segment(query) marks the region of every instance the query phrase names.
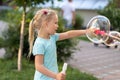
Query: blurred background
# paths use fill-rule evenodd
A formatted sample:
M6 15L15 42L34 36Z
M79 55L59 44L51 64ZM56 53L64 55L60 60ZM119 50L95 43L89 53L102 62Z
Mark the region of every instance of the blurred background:
M58 12L59 20L59 27L58 32L62 32L67 31L64 27L65 26L63 18L61 14L61 5L67 1L68 0L0 0L0 59L0 67L1 71L0 72L0 80L33 80L34 72L34 56L31 56L29 60L27 57L29 49L28 40L28 33L29 23L30 21L33 17L37 10L41 9L42 8L51 8L57 11ZM91 18L97 15L103 15L107 17L110 20L111 24L111 30L115 30L120 32L120 0L73 0L73 4L76 10L76 14L75 23L72 27L72 29L78 30L76 29L82 29L86 28L87 24ZM70 39L59 42L57 44L58 50L57 48L58 56L58 60L60 67L60 71L64 61L69 60L67 59L71 58L71 54L73 53L73 48L75 51L75 47L77 43L78 39L74 38L75 39ZM97 80L95 77L88 74L79 72L76 69L75 72L77 73L71 73L74 69L70 67L69 70L68 74L72 76L77 75L83 75L89 76L85 78L84 76L80 76L77 78L67 77L67 80L81 80L78 78L84 78L84 80ZM17 72L19 71L23 70L22 71L24 72ZM30 76L32 77L27 77L26 79L26 76ZM22 34L20 33L21 31L22 33ZM59 53L64 53L62 54ZM63 46L64 44L64 48ZM21 53L20 51L21 49Z

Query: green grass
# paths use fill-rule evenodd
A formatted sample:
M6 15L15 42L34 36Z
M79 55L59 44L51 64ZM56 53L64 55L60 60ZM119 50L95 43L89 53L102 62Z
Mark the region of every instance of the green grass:
M0 80L33 80L34 72L34 67L33 63L31 63L24 59L22 61L23 65L22 63L22 71L18 72L20 71L17 71L17 59L13 59L11 60L0 60Z
M81 72L77 69L71 68L68 64L68 67L66 73L66 80L99 80L91 74L88 74L84 72ZM60 72L62 69L62 65L64 64L60 64L59 67Z
M69 67L67 71L67 80L99 80L93 76L93 75L81 72L79 70L75 69Z
M22 69L19 73L19 71L17 71L17 59L10 59L12 60L8 59L10 60L6 59L0 59L0 80L33 80L34 74L34 69L35 71L34 67L34 63L32 62L30 62L25 59L22 60ZM74 69L69 66L68 65L66 80L96 80L98 79L89 74L83 73L79 71L76 69ZM63 63L62 65L60 62L59 66L59 70L61 71Z
M78 37L77 36L78 39L90 42L90 41L87 37L86 35Z

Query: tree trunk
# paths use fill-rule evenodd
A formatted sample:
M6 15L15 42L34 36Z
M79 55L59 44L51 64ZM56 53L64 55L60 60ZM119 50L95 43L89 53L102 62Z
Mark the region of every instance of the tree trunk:
M22 17L21 25L20 38L20 43L18 53L18 71L21 71L21 69L22 63L21 65L22 57L23 50L24 36L24 28L25 24L26 12L26 6L24 4L23 8L23 12Z
M120 8L120 0L117 0L116 3L117 4L117 8Z

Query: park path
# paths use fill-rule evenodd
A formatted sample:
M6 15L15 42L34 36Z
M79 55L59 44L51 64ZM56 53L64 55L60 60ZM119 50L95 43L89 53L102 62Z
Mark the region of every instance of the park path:
M81 71L86 72L92 74L100 80L120 80L120 44L119 47L116 49L112 47L111 48L107 48L102 44L101 44L97 47L94 46L93 43L90 42L80 41L77 46L78 49L79 47L79 49L75 51L72 55L73 59L72 57L68 62L68 64L75 68L79 69Z

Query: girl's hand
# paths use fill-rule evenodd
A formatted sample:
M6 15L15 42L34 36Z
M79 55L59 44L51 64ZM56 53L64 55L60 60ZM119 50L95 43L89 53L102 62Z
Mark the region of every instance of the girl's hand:
M56 79L57 80L65 80L65 74L64 74L60 72L60 73L57 74Z
M96 35L95 32L96 28L88 28L90 29L86 29L86 33L94 37L97 37L97 33Z
M90 28L86 30L90 33L95 33L96 30L99 30L95 28Z

